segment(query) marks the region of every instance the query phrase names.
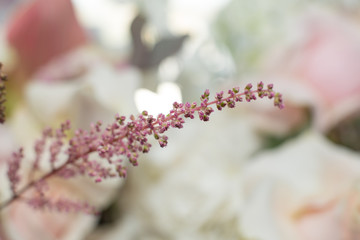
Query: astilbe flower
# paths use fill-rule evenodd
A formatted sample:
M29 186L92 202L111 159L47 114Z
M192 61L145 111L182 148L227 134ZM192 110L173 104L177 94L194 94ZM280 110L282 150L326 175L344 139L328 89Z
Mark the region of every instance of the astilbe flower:
M4 104L6 100L5 81L6 83L7 77L2 71L2 66L3 66L1 62L0 63L0 123L4 123L5 121L5 108Z
M44 208L62 211L82 211L93 214L96 210L88 204L75 202L65 199L54 200L46 198L46 180L52 177L71 178L77 176L89 176L96 182L100 182L104 179L118 177L124 178L127 174L127 168L124 163L126 157L132 166L137 166L140 154L149 152L151 145L147 139L152 135L162 148L168 144L168 138L164 133L171 128L182 128L186 118L194 119L196 114L203 121L208 121L213 110L212 105L216 105L217 109L221 110L226 107L234 108L237 102L242 102L245 98L246 102L266 97L274 100L274 105L280 109L284 107L281 94L274 92L272 83L265 88L261 81L255 90L249 83L241 93L239 86L229 90L226 97L223 91L216 94L214 100L210 101L210 93L207 89L200 99L200 104L195 103L173 103L173 108L167 115L161 114L157 116L149 115L146 110L136 117L132 114L127 120L125 116L116 115L115 121L104 128L101 122L93 123L89 131L81 129L76 130L73 137L68 141L66 149L64 143L67 136L66 132L70 130L70 121L64 122L58 130L45 129L41 137L35 144L35 158L32 165L28 182L21 188L17 188L20 180L19 171L21 161L23 157L22 150L14 154L8 165L8 176L13 197L0 205L1 210L16 200L23 200L35 208ZM39 169L39 161L46 150L50 152L49 162L51 170L40 177L34 178L35 174ZM24 198L25 193L31 189L35 190L37 196L30 198ZM99 157L105 161L90 160L89 155L97 152ZM66 160L62 162L59 158L60 153L66 153Z

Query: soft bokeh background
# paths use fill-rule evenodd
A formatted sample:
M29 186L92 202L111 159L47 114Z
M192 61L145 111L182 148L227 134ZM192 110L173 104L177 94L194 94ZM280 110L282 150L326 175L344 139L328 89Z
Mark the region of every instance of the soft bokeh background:
M10 194L6 177L6 162L13 150L20 146L25 146L26 160L22 170L26 172L33 155L32 146L45 126L55 127L66 119L71 119L74 128L87 128L92 121L111 122L116 112L125 115L136 114L145 109L154 114L168 111L174 101L197 101L205 88L213 92L260 81L274 84L276 90L283 94L286 108L281 111L273 107L271 101L261 100L250 104L245 103L235 109L214 113L210 122L188 121L183 129L169 131L169 146L163 150L155 144L150 153L141 157L140 166L130 169L126 180L111 180L96 184L87 179L62 180L52 179L50 194L55 197L65 195L71 198L85 200L102 210L100 216L35 211L20 203L15 203L0 213L0 239L73 239L104 240L125 239L133 240L168 239L348 240L360 239L360 1L356 0L151 0L0 0L0 59L10 80L7 84L7 122L0 127L0 201L4 201Z

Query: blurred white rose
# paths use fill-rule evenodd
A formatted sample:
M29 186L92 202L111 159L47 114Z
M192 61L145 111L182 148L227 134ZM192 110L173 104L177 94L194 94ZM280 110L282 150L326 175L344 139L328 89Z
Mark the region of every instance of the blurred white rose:
M359 214L358 209L359 205L360 155L332 144L321 136L313 132L306 132L297 139L290 141L278 149L265 152L254 159L247 169L245 169L242 181L244 190L242 194L244 198L242 209L240 213L241 218L240 227L246 237L262 240L298 240L323 240L358 239L360 235L360 229L358 223Z
M107 122L111 121L116 113L123 115L127 115L136 113L135 105L133 95L140 82L140 74L136 69L129 66L124 66L118 69L105 61L87 49L82 49L65 56L43 70L37 76L36 81L32 81L28 86L26 90L26 95L28 104L31 110L39 120L45 124L70 119L74 120L74 126L79 127L88 127L90 123L100 120Z

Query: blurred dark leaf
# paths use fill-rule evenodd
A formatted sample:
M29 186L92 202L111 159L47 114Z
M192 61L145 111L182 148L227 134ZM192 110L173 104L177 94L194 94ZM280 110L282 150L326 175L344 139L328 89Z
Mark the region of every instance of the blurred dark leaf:
M143 68L148 68L150 55L151 54L149 49L144 43L142 37L142 30L146 22L145 18L141 15L137 15L134 19L131 25L130 29L132 38L133 50L131 59L131 63L136 66L142 69Z
M131 59L131 63L141 69L145 69L154 68L158 67L161 62L168 57L173 55L177 53L181 48L185 40L188 36L187 35L175 36L165 38L161 39L155 44L153 48L149 47L142 39L142 32L145 25L146 21L145 17L139 14L134 19L131 25L130 31L131 31L133 50Z
M262 136L263 142L263 147L266 149L272 149L278 147L284 143L290 140L295 138L300 135L302 131L308 127L306 126L304 126L304 127L298 130L293 132L286 136L281 137L272 135L268 135Z
M360 151L360 112L357 113L352 115L338 123L338 124L328 131L327 136L331 141L335 143L349 148L356 151Z
M100 217L99 217L97 225L100 227L111 225L113 224L119 219L120 215L119 209L117 204L118 203L114 202L110 205L100 213Z
M295 138L311 126L311 122L312 116L310 109L304 108L304 109L306 116L306 121L303 122L303 124L294 129L285 136L278 136L267 134L263 134L259 133L262 135L263 143L263 147L266 149L270 149L278 147L284 143L290 140Z
M161 62L163 60L168 57L177 53L181 48L182 47L185 40L188 36L189 35L183 35L181 36L177 36L164 39L162 39L156 43L152 51L151 56L151 66L158 66Z

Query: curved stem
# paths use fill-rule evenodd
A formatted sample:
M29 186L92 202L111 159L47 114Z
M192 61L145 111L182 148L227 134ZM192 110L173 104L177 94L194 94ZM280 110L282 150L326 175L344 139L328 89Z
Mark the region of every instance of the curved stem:
M78 161L82 156L90 154L97 151L97 147L92 147L85 152L71 157L69 156L68 160L61 165L57 168L53 168L50 172L35 180L31 180L14 195L9 199L1 203L0 204L0 211L9 206L13 202L20 199L23 195L32 188L38 183L43 181L57 174L63 169L68 166ZM240 97L249 94L253 94L262 92L266 92L270 94L271 89L269 90L256 90L252 91L251 92L249 88L247 93L243 92L232 95L222 99L223 102L228 100L235 99L235 97ZM109 143L113 143L116 141L120 141L123 139L127 138L130 130L124 126L124 133L118 138L114 139ZM148 128L155 129L160 123L159 118L149 125L145 125L142 130L146 130ZM185 114L181 112L177 112L177 116L171 115L171 114L166 117L166 121L169 121L181 115ZM218 100L208 102L204 102L206 107L213 105L218 103ZM193 109L196 112L202 111L204 108L204 106L198 106ZM282 108L282 102L279 98L278 107Z
M28 183L22 188L18 191L17 192L15 196L14 194L11 198L0 204L0 211L2 210L8 206L13 202L21 198L22 195L30 189L36 184L47 179L52 176L59 172L62 169L70 163L67 161L59 167L46 174L39 178L35 180L33 180Z

